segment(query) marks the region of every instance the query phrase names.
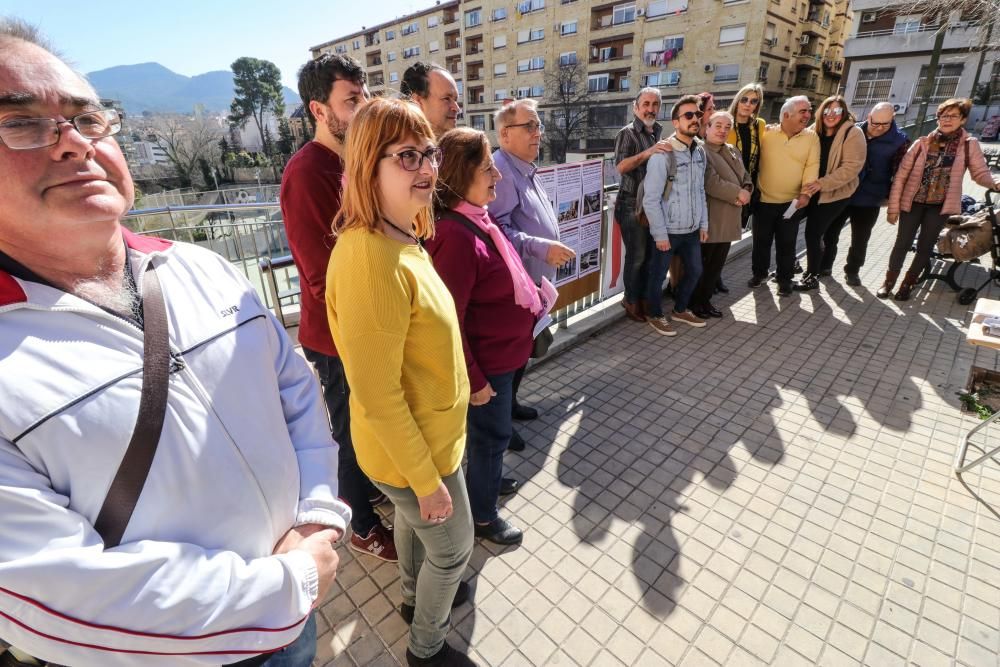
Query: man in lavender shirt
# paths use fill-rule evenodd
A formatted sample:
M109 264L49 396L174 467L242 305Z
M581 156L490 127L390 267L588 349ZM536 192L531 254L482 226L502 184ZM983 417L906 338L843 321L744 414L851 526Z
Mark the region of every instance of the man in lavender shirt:
M496 184L496 199L488 208L519 254L527 271L538 285L544 276L554 283L557 267L574 258L575 254L573 250L559 242L559 231L556 215L542 186L535 174L537 168L533 163L537 158L544 128L537 113L537 101L530 99L521 99L505 105L496 112L494 117L501 148L494 155L495 163L503 178ZM517 391L524 372L522 367L515 375L513 383L514 399L512 413L515 419L524 421L538 418L537 410L517 403ZM519 451L524 449L524 441L515 430L509 449Z

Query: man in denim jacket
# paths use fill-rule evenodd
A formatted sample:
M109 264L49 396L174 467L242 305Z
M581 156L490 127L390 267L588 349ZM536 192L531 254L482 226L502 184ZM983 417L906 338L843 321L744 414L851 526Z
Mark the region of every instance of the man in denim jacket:
M708 221L704 179L707 161L706 155L697 138L700 127L699 99L691 94L683 97L672 107L671 116L675 132L669 140L673 149L671 153L658 153L648 160L644 186L643 208L649 220L649 227L655 246L650 262L647 294L648 322L660 335L673 336L677 332L662 314L662 288L672 256L676 252L683 262L684 274L675 291L675 303L670 320L696 327L704 327L706 322L688 310L689 300L702 272L701 245L708 237ZM670 183L669 193L664 197L669 179Z

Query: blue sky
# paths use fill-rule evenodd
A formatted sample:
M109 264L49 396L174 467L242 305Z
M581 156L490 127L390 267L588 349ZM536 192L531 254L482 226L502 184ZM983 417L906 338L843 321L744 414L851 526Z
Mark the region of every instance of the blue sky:
M155 2L123 2L112 0L95 4L54 0L0 0L0 15L20 17L40 26L56 48L81 71L89 72L117 65L157 62L178 73L190 76L214 70L227 70L237 57L250 56L272 61L281 69L283 81L296 90L295 72L309 57L309 47L432 5L434 0L312 0L308 1L242 0L171 0Z

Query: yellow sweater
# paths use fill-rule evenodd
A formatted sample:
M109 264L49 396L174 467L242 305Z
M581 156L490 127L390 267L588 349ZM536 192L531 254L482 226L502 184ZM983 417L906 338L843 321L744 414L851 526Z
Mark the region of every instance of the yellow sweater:
M790 139L781 129L780 125L768 125L761 139L761 153L758 183L762 203L789 203L800 195L803 184L815 181L819 174L820 146L818 136L812 129L807 128Z
M372 479L398 488L411 488L417 496L425 496L437 489L442 477L454 473L461 464L465 443L469 385L455 306L449 291L435 271L428 255L420 246L403 244L376 232L354 229L339 235L328 266L326 297L328 317L334 341L343 362L350 391L351 432L360 468Z

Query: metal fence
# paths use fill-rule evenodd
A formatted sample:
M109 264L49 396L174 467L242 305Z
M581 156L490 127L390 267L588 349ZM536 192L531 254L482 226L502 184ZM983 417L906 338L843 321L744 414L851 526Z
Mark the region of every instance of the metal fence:
M290 251L275 190L274 200L260 203L205 203L169 205L132 210L124 219L125 226L138 234L149 235L198 245L220 254L237 267L255 288L263 301L286 324L297 322L300 286L298 272L288 258ZM560 327L565 327L569 319L600 302L600 287L551 314ZM240 199L247 188L209 192L173 192L170 197L184 202L207 198L225 201ZM602 214L602 230L600 252L600 284L604 284L604 273L607 231L614 215L605 201ZM605 188L606 194L618 191L616 183Z

